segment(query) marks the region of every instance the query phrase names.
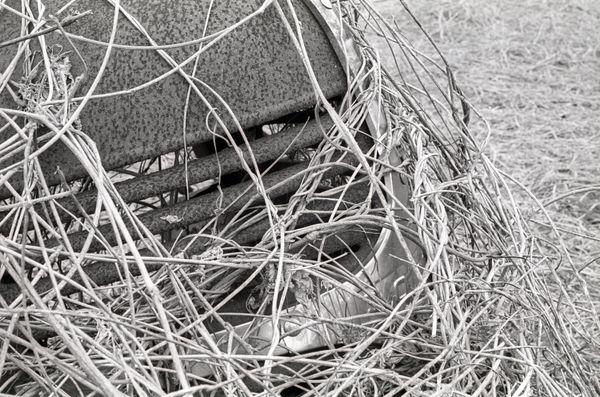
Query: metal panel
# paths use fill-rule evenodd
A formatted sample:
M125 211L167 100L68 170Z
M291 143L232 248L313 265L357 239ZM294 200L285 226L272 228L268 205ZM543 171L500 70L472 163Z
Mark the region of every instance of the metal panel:
M261 124L291 112L313 107L316 99L300 58L275 10L269 6L266 11L230 33L200 56L196 76L215 90L231 108L244 127ZM183 114L188 86L183 77L174 74L148 87L130 94L92 100L81 115L82 130L97 143L105 168L111 169L183 147ZM124 9L137 18L158 44L185 42L201 37L207 17L210 0L177 0L166 2L159 0L129 0L121 2ZM103 94L133 88L160 76L172 68L155 50L136 50L115 48L96 94ZM317 76L327 96L332 97L344 92L346 84L345 75L324 32L301 1L295 3L297 14L302 22L304 39ZM83 0L73 3L78 11L92 10L94 15L85 17L66 28L70 33L105 42L109 40L113 11L108 2ZM216 1L208 17L207 34L214 33L238 21L258 8L263 2L253 0L244 2ZM205 125L209 111L196 94L190 100L186 139L189 145L212 139ZM68 179L81 176L83 172L73 157L65 154L65 148L58 143L44 157L46 168L52 173L58 164ZM84 57L92 78L97 72L105 52L106 46L73 40ZM117 43L128 45L149 45L147 40L121 13L118 30ZM0 42L14 37L17 32L14 14L1 12L0 25L8 27L0 32ZM198 44L165 50L177 62L182 62L198 50ZM228 128L233 128L232 120L217 99L205 87L197 86L224 119ZM46 36L48 43L60 44L65 51L71 47L57 31ZM50 16L66 3L61 0L47 0L45 5ZM5 66L15 50L7 47L0 55L0 65ZM15 107L11 98L5 93L0 96L0 107ZM72 52L73 74L78 75L84 69ZM0 134L0 142L15 132L10 128ZM184 68L191 75L194 61ZM79 94L86 92L90 78ZM18 1L8 1L10 5L17 6ZM20 76L13 75L12 80L18 80Z
M129 203L138 201L176 189L184 187L187 181L190 185L242 170L242 162L235 150L231 148L226 148L218 153L193 160L188 163L187 167L183 164L178 164L169 168L115 183L115 187L125 202ZM328 129L332 126L332 122L327 116L318 122L312 120L301 125L289 126L285 131L249 142L252 154L257 164L275 160L284 154L290 154L297 150L319 143ZM58 204L66 211L61 213L63 220L67 221L72 218L71 214L82 216L81 209L87 213L92 213L97 199L97 191L93 189L75 195L77 202L71 197L57 199ZM0 233L9 233L12 223L6 222L0 229ZM243 144L240 148L244 155L246 161L250 160L249 149ZM8 213L0 211L0 219Z

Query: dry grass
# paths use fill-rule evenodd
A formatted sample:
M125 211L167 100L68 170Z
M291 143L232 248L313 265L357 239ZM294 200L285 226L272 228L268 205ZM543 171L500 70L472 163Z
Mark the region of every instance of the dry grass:
M592 189L561 199L546 208L559 226L571 231L588 236L600 236L600 208L598 204L600 184L600 116L600 41L600 3L594 0L560 1L511 0L491 3L482 0L442 1L408 1L409 5L444 54L468 100L491 126L492 133L486 150L495 164L521 182L544 204L576 189ZM566 239L571 253L584 265L600 254L599 242L565 233L561 236ZM397 0L377 0L376 5L390 20L401 9ZM585 273L588 279L597 279L596 285L600 285L599 273L590 267ZM472 125L472 132L481 138L485 129L480 122ZM525 194L521 194L521 201L534 209ZM410 39L415 28L409 27L407 35Z
M468 100L489 124L491 133L485 150L496 165L529 190L542 203L558 229L560 236L553 232L547 219L530 195L516 185L514 191L524 213L538 234L548 240L546 247L561 256L559 273L567 280L571 280L572 264L589 284L589 292L596 306L600 307L600 105L600 2L593 0L510 0L499 2L476 0L451 1L409 0L408 4L444 54ZM408 19L402 16L400 2L395 0L378 0L374 3L388 19L406 23ZM415 47L426 47L426 42L409 22L404 31L408 38L415 40ZM483 140L488 132L483 120L475 120L470 129L479 138ZM570 284L570 291L577 295L581 286ZM588 351L600 365L597 349ZM561 240L568 252L560 248Z
M600 210L597 205L600 176L597 158L600 154L600 73L600 45L596 39L600 34L600 3L593 1L558 1L549 2L527 1L508 1L493 5L474 0L470 1L434 3L430 1L408 2L444 53L468 99L491 126L492 133L486 150L497 165L522 183L544 203L559 200L546 208L558 224L572 231L594 237L599 234ZM564 234L572 253L585 263L599 254L594 241ZM393 15L397 1L378 1L377 5L388 15ZM580 188L581 193L559 199L564 195ZM480 123L472 128L474 133L484 131ZM523 194L521 199L525 204L529 200ZM589 278L597 275L590 271Z

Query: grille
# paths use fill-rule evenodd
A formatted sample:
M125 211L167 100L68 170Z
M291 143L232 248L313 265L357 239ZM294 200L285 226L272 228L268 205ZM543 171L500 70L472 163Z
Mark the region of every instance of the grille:
M214 225L212 232L221 235L220 227L227 225L234 230L224 235L239 247L224 247L225 250L243 250L258 243L271 228L262 203L263 196L257 193L254 182L245 177L240 157L233 148L226 145L211 145L215 152L206 154L207 146L196 148L195 153L202 156L190 160L186 165L180 164L119 182L115 186L124 200L141 208L139 218L152 233L162 236L163 243L175 252L185 246L185 257L199 255L219 241L209 238L195 238L194 232L210 223ZM310 155L320 145L325 145L324 134L334 124L325 115L315 118L313 110L287 117L294 122L284 123L281 118L254 131L273 130L275 124L279 131L270 134L258 133L250 143L250 149L241 146L244 160L252 153L262 172L262 182L269 197L283 213L290 199L307 177L320 173L322 182L315 197L307 203L306 210L295 222L295 229L325 224L334 211L340 212L361 204L367 199L368 187L365 183L357 183L341 193L336 181L343 186L350 171L356 164L356 159L337 150L325 167L309 168ZM312 238L302 236L288 247L288 254L323 262L322 271L340 282L352 280L352 275L361 270L372 254L381 230L381 226L364 224ZM251 320L255 310L249 302L262 299L255 293L262 279L258 278L225 303L219 310L220 318L235 326ZM91 185L72 197L66 197L58 200L65 226L74 223L73 216L87 216L93 210L96 193ZM118 266L99 261L90 263L83 267L87 281L101 288L122 282L122 274ZM163 207L149 209L143 202L161 202L170 194L183 198L182 189L188 183L193 187L213 178L220 181L199 192L193 197ZM102 241L96 239L88 247L88 251L103 251L117 243L109 225L102 225L97 228L103 237ZM61 290L61 296L80 300L79 287L83 280L77 272ZM22 293L16 284L5 278L0 293L3 299L10 304ZM249 270L230 271L226 278L232 281L221 295L226 296L249 276ZM74 251L83 249L88 232L76 231L67 236ZM54 282L46 277L37 281L35 288L39 294L54 290ZM41 327L32 331L34 337L42 342L53 336L52 332ZM372 145L372 141L365 132L359 132L357 139L366 152ZM298 304L292 293L283 297L283 308ZM165 264L158 261L147 261L147 271L157 271ZM219 322L209 319L205 325L214 333L222 329ZM61 240L49 238L43 244L47 247L60 246ZM139 269L133 263L129 267L131 276L140 275ZM152 256L151 251L142 248L141 255ZM174 241L173 236L181 237L183 233L189 236ZM372 207L377 209L378 203L373 202Z

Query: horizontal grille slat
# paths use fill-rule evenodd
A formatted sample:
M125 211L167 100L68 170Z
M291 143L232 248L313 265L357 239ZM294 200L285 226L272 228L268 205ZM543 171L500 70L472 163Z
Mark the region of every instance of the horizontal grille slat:
M304 124L290 127L279 133L249 142L252 154L258 164L274 160L281 156L319 143L323 138L324 134L333 124L329 117L324 117L318 121L312 120ZM169 168L116 183L115 187L125 202L129 203L138 201L176 189L186 187L186 166L182 163ZM235 150L231 147L223 150L217 154L203 157L187 162L187 181L190 185L242 170L241 160ZM58 204L71 213L81 216L81 209L87 213L92 213L96 204L97 194L95 190L75 194L76 203L72 197L68 197L57 200ZM246 161L250 161L250 150L245 145L240 147ZM1 233L8 233L11 227L8 222L0 228ZM69 213L63 212L63 221L67 221L70 217ZM0 217L6 216L6 212L0 212Z
M257 204L262 201L260 196L257 192L253 182L247 182L224 188L220 191L216 191L167 207L155 210L142 214L137 218L154 234L188 226L202 221L211 218L224 209L230 212L237 211L250 202ZM308 163L301 163L267 175L262 178L263 184L272 198L294 192L300 185ZM83 246L89 232L75 232L68 236L69 242L74 250L80 250ZM98 229L109 244L114 245L116 241L111 225L102 225ZM336 164L325 170L325 177L330 177L338 174L348 169L348 165ZM98 241L93 241L90 247L90 251L96 251L102 249L103 245ZM49 240L45 246L54 248L60 244L57 240ZM134 232L134 228L129 228L130 232Z
M322 140L324 133L315 121L311 121L306 125L293 127L286 131L249 142L252 153L257 163L261 163L273 160L282 155L317 144ZM170 168L114 184L125 202L134 202L172 190L185 187L186 181L186 168L184 164L178 164ZM187 162L187 180L190 185L231 173L242 170L241 161L234 148L226 148L216 155L204 157ZM87 192L76 195L77 199L86 212L93 210L96 198L96 192ZM245 146L241 146L245 161L250 162L250 150ZM331 127L332 123L330 119L324 119L321 124L325 131ZM76 212L76 207L62 199L62 203L69 211Z

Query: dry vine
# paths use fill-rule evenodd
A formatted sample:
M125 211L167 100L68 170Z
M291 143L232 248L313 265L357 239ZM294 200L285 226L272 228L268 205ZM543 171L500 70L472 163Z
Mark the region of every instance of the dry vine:
M0 143L0 190L9 193L0 203L0 278L13 280L18 287L11 295L4 283L0 307L0 393L20 395L74 395L94 393L109 395L274 395L293 388L309 395L455 396L596 396L600 391L597 365L581 350L598 348L598 315L592 326L581 318L593 309L571 299L564 285L577 282L585 295L586 284L573 267L571 281L559 278L556 266L569 266L568 250L544 251L514 202L504 174L493 166L468 129L469 118L475 116L440 54L439 63L416 50L403 38L402 29L381 16L366 0L333 1L331 6L358 57L358 68L352 72L348 93L338 108L327 103L314 80L316 95L334 125L323 129L326 139L314 149L294 154L310 161L307 169L283 182L297 184L287 205L274 202L254 156L230 139L233 151L252 184L239 194L248 201L239 207L229 201L215 205L218 213L236 207L226 226L218 216L196 229L161 237L143 220L147 210L177 203L205 187L192 186L141 202L126 204L115 185L127 175L146 176L167 164L188 163L188 150L142 162L119 173L105 171L95 144L81 128L81 113L89 103L100 98L118 98L153 85L175 73L189 83L188 99L208 91L189 69L208 48L266 10L278 12L308 66L299 24L290 1L266 1L227 30L202 34L193 41L160 46L119 0L108 0L114 12L112 30L101 62L92 76L86 66L74 76L71 61L82 58L77 47L92 40L70 34L67 24L85 24L90 15L67 8L50 18L41 0L0 3L0 17L20 20L20 34L0 44L14 54L1 71L0 93L15 103L0 109L6 139ZM383 225L404 245L418 245L424 258L406 258L413 275L409 290L391 300L383 300L338 266L317 243L322 236L345 232L357 225L368 231ZM169 72L118 92L95 92L113 52L117 49L154 51L171 66ZM40 154L60 142L86 171L86 177L75 182L49 183ZM357 295L370 307L369 314L334 318L318 311L319 292L340 288L342 298ZM278 344L285 334L304 330L337 334L338 343L313 351L282 355ZM254 320L243 334L235 334L220 309L253 280L263 280L246 299ZM382 110L384 128L373 150L362 152L357 132L373 107ZM236 231L258 224L259 219L269 224L258 244L245 247L232 238ZM148 40L145 45L127 47L116 40L120 21L125 19ZM391 194L383 176L397 173L409 190L410 205ZM368 40L375 37L386 42L393 55L394 71L387 70ZM288 290L308 311L291 316L280 307ZM336 197L355 186L363 186L363 201L346 203ZM98 285L89 275L109 268L118 278L107 286ZM197 50L181 64L173 59L168 50L195 45ZM272 338L257 348L253 336L265 323L273 325ZM327 224L318 228L300 223L302 215L328 216ZM45 36L52 32L68 39L71 49L49 46ZM75 193L90 191L95 186L89 203L72 203ZM231 133L216 116L214 133L231 139ZM345 178L331 177L326 170L343 166L351 171ZM335 202L324 214L310 206L321 199ZM209 319L226 332L225 342L206 326ZM64 215L89 204L86 218ZM188 248L199 241L209 242L200 253ZM161 221L176 225L181 219L166 215ZM302 254L307 246L319 253L310 257ZM285 324L296 321L299 325L289 331Z

